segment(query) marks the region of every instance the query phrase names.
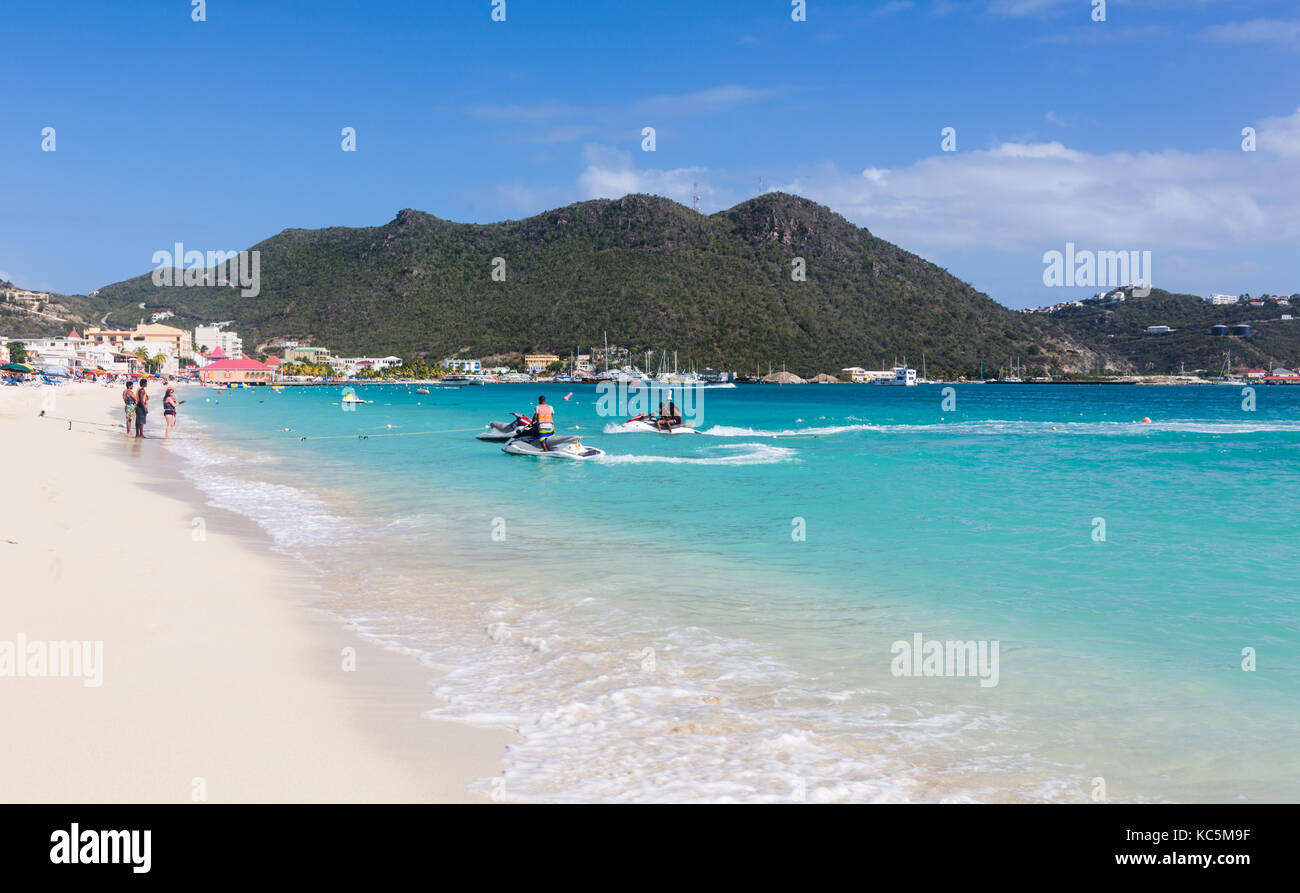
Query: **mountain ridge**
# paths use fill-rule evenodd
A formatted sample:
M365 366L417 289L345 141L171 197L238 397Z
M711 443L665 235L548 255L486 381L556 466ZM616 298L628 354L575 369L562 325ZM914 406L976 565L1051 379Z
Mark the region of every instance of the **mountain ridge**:
M397 354L408 360L547 351L563 355L600 343L604 335L635 352L647 349L677 350L682 360L721 368L750 369L782 364L802 374L927 356L935 369L958 375L1020 355L1027 367L1079 372L1112 362L1054 323L1011 311L935 265L874 235L826 207L786 193L768 193L706 216L665 198L640 194L578 202L515 220L481 224L457 223L408 207L378 227L288 228L250 247L261 252L261 294L245 298L229 287L155 287L148 273L100 288L86 310L107 312L110 323L133 324L141 308L173 310L180 325L230 318L247 344L265 346L276 340L310 341L343 354ZM807 266L804 282L791 279L797 257ZM504 282L492 277L504 265Z

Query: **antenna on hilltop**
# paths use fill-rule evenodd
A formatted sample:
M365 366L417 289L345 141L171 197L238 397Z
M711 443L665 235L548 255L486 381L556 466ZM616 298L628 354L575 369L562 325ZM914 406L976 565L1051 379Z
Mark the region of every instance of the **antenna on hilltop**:
M760 196L764 193L763 179L760 175L759 180L759 194Z
M694 209L698 214L699 211L699 202L698 183L693 183Z

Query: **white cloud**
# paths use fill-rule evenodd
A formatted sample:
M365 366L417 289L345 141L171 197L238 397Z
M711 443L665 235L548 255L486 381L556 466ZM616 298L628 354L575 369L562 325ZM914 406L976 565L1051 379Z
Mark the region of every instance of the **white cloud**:
M990 11L996 14L1012 17L1019 17L1035 15L1060 6L1070 0L991 0L989 7Z
M1036 251L1069 241L1109 249L1168 251L1249 250L1262 243L1297 239L1300 230L1300 112L1257 122L1260 152L1246 153L1234 147L1200 152L1091 153L1069 148L1061 142L1001 144L986 150L930 156L903 167L846 171L832 163L768 176L769 189L796 193L824 204L880 236L928 256L948 251ZM693 183L699 183L703 211L720 210L753 195L750 173L691 167L668 170L636 168L631 154L589 145L578 186L583 198L618 197L635 191L659 194L690 205Z
M781 96L788 92L781 88L754 88L733 84L722 85L691 93L653 96L616 106L576 106L550 100L532 105L482 106L470 108L468 112L476 117L522 125L521 130L508 138L512 142L550 144L573 142L586 138L612 139L611 134L634 123L638 129L647 122L654 123L689 117L717 114L734 107Z
M784 91L774 88L753 88L737 85L724 85L689 94L656 96L648 98L634 104L633 108L642 115L679 116L712 114L737 105L759 101L780 95Z
M693 194L697 183L705 210L714 207L719 197L719 192L706 181L709 171L702 167L690 167L667 170L634 168L631 154L596 145L589 145L584 151L587 165L579 177L578 188L582 199L617 198L634 193L645 193L663 196L689 206L693 201Z
M873 17L884 17L912 9L914 5L910 0L892 0L875 9L871 12Z
M1300 45L1300 19L1289 20L1269 19L1257 19L1248 21L1234 22L1207 27L1205 33L1208 38L1223 42L1244 44L1251 43L1273 43L1294 48Z
M1294 114L1257 121L1259 152L1242 152L1236 133L1225 136L1225 148L1194 152L1175 151L1094 153L1071 148L1060 141L1005 143L980 151L935 154L901 167L846 170L832 163L768 173L766 190L793 192L824 204L875 234L937 262L959 258L962 268L977 271L996 292L1030 295L1042 272L1036 258L1068 241L1093 250L1152 250L1158 286L1196 289L1206 280L1233 280L1249 274L1249 265L1273 256L1270 290L1289 288L1300 274L1288 246L1300 238L1300 108ZM662 195L689 206L697 182L704 213L725 209L756 194L757 177L752 171L687 167L672 169L637 168L641 155L589 144L577 185L580 198L615 198L635 192Z
M1261 120L1256 127L1259 149L1290 158L1300 157L1300 109L1293 115L1281 117L1272 117Z
M1300 237L1300 109L1295 114L1258 122L1260 152L1248 153L1235 148L1191 153L1175 151L1095 154L1072 149L1058 142L1031 144L1006 143L987 150L929 157L879 175L856 175L829 164L801 172L773 188L800 194L826 205L882 237L932 258L951 253L989 252L1021 255L1059 246L1068 241L1098 249L1152 250L1158 259L1190 254L1246 257L1267 245L1284 245Z

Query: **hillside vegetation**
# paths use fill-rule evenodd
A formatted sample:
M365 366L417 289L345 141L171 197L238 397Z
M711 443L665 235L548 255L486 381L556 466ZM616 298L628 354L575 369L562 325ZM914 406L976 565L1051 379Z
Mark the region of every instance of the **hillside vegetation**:
M341 355L396 354L406 359L483 356L513 351L567 354L601 344L603 335L638 354L647 349L676 350L681 364L766 372L773 365L805 375L856 365L875 367L904 357L919 366L923 352L932 372L955 375L995 367L1018 355L1027 368L1082 371L1110 364L1053 321L1012 312L936 266L854 225L821 205L774 192L706 217L664 198L641 195L582 202L522 220L481 225L455 223L408 209L384 226L285 231L252 247L261 252L261 292L245 298L233 287L155 287L148 274L101 289L95 298L111 309L110 323L131 325L146 308L173 310L178 325L230 319L249 347L286 339L323 345ZM794 258L804 258L807 281L792 280ZM504 259L504 282L492 279L494 257Z

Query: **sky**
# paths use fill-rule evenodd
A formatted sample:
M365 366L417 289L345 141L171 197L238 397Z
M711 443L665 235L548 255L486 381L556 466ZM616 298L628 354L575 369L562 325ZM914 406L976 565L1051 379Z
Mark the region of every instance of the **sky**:
M492 19L502 0L205 2L200 22L195 0L70 2L6 7L0 58L0 277L26 288L79 294L153 269L153 253L183 241L187 250L241 250L287 228L383 225L406 207L464 223L516 219L576 201L641 192L663 195L710 214L774 189L803 195L942 267L1011 308L1047 304L1099 290L1044 286L1045 252L1066 250L1150 251L1154 285L1191 294L1300 292L1300 5L1292 0L1109 0L1072 0L806 0L802 22L792 0L504 0L504 22ZM355 151L344 151L344 128L355 129Z

